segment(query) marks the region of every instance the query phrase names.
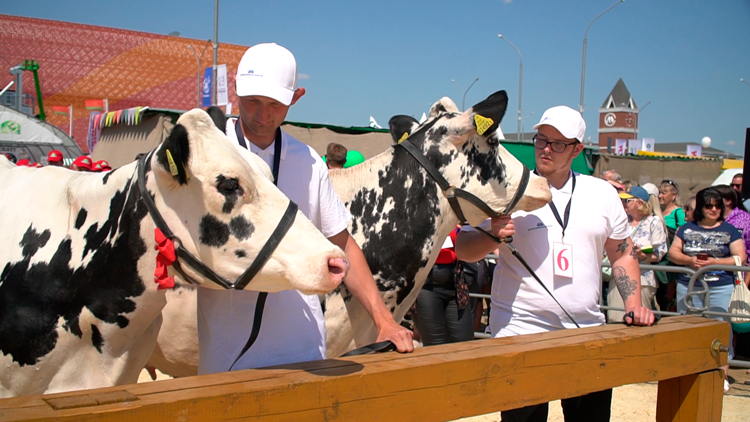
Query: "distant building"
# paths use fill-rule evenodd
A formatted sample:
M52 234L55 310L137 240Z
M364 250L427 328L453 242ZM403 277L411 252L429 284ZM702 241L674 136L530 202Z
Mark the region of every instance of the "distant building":
M620 78L602 105L599 111L600 112L598 133L598 143L600 152L607 152L609 148L614 148L617 139L638 139L638 114L640 111L624 83L624 81Z
M658 152L686 154L688 145L700 145L699 143L691 142L680 142L678 143L656 143L655 146ZM720 150L716 148L710 147L708 148L702 148L702 157L721 158L725 158L742 160L744 156Z

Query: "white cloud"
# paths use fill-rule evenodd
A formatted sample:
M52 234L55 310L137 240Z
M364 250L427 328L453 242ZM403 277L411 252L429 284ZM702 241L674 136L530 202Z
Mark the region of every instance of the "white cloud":
M729 146L733 146L736 145L736 141L732 140L728 140L730 141L727 141L727 143Z
M508 4L512 3L513 0L503 0L503 3Z
M306 80L311 78L310 75L302 73L299 73L298 76L298 78L302 80Z

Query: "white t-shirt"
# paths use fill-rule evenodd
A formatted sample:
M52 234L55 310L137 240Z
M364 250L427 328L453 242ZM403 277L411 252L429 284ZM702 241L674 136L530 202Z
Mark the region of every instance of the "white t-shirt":
M255 342L235 365L234 370L326 359L325 322L319 298L315 295L305 295L295 290L268 294L264 310L260 332ZM198 287L198 327L200 354L199 373L203 374L227 371L246 343L251 333L258 293L251 291L219 290ZM331 237L347 229L350 216L331 185L326 165L313 149L282 131L282 143L278 182L279 189L286 194L326 237ZM263 150L246 140L251 152L256 153L271 167L273 163L274 144ZM237 142L234 125L228 121L226 133L231 141Z
M601 325L606 321L597 304L601 293L600 271L605 241L609 238L620 240L629 237L627 217L617 193L606 181L576 173L568 224L565 232L564 243L572 245L573 253L573 278L555 276L553 265L553 242L563 242L561 226L549 206L530 212L519 211L512 214L515 230L513 245L554 296L582 327ZM490 322L493 337L501 337L551 331L575 326L550 296L511 253L508 247L501 244L499 258L493 277ZM560 190L550 187L553 201L563 221L567 204L571 199L572 177ZM480 227L488 230L491 222L487 220ZM469 226L461 230L475 230Z

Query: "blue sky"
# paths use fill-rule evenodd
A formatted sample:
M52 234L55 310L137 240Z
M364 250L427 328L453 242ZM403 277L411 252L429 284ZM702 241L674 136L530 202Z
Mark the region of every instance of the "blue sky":
M503 33L523 54L523 127L529 132L546 108L560 104L578 108L581 80L582 44L586 26L615 0L555 0L373 1L342 1L308 2L277 0L264 2L221 0L219 14L219 42L247 45L273 41L285 46L295 54L307 93L290 111L288 120L351 126L367 126L370 114L384 127L395 113L419 117L440 97L449 96L461 107L462 93L452 80L465 92L467 108L503 88L509 93L509 107L501 127L507 133L516 133L519 86L519 56L497 33ZM657 143L698 142L705 136L712 137L714 147L743 155L746 128L750 127L750 87L739 79L750 80L750 0L627 0L597 20L589 29L584 102L588 136L596 142L599 108L621 76L639 107L651 102L640 114L640 136L655 138ZM23 2L4 2L2 13L165 34L178 30L183 37L202 39L214 38L214 0L173 0L115 2L83 1L66 2L38 0ZM475 78L480 80L466 91Z

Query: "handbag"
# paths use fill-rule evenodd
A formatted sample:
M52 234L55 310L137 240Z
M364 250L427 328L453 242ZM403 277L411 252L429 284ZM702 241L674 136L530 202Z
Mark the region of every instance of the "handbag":
M738 333L745 333L750 332L750 291L744 282L740 272L735 272L735 284L728 309L729 313L746 316L748 318L740 318L732 317L731 320L732 330ZM738 256L733 256L736 266L742 266L742 262Z

